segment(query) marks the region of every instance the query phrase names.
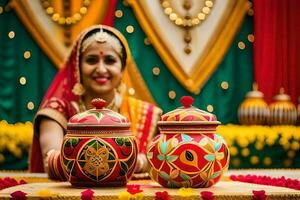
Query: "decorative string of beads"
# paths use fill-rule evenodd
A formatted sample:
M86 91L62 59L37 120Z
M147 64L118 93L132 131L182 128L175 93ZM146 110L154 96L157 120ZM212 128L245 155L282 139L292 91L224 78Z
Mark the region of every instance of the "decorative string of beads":
M206 0L204 3L204 5L200 12L199 12L194 16L187 15L183 17L178 13L176 13L174 7L173 9L169 1L170 0L160 0L162 8L164 9L164 12L175 25L180 26L185 28L188 27L192 28L193 27L198 25L206 19L206 17L210 12L214 4L212 0ZM184 7L186 10L190 9L191 5L188 3L184 3Z
M214 4L212 0L206 0L204 1L204 5L200 10L195 16L191 16L189 13L190 8L191 9L192 5L191 0L184 0L182 7L186 10L186 13L184 17L183 17L178 13L175 10L171 5L169 1L170 0L160 0L160 3L164 11L164 12L168 17L175 25L185 29L184 40L186 44L184 51L186 54L190 54L192 50L189 44L191 43L192 39L191 32L190 34L190 29L194 28L194 27L199 25L205 20L207 15L210 13L212 8Z
M87 12L88 11L88 7L90 4L90 0L83 0L82 6L80 7L79 11L72 15L68 16L64 16L56 11L55 10L52 4L52 1L50 0L40 0L42 5L45 10L46 13L50 16L52 20L60 25L66 26L70 26L75 24L79 22Z

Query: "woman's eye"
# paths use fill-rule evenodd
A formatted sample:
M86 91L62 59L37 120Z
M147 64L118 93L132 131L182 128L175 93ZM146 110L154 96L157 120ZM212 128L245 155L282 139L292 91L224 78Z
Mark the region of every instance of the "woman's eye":
M89 56L91 57L86 58L86 62L89 64L95 64L99 61L98 57L94 56Z
M115 63L116 61L115 57L113 56L112 56L108 55L110 56L105 56L104 61L105 63L111 65Z

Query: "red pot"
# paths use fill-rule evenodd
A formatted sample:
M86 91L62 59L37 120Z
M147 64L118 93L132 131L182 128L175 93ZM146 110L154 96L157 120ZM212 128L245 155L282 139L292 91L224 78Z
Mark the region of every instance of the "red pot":
M64 138L61 153L61 162L65 173L70 183L74 186L121 186L125 185L131 177L134 171L137 159L137 155L138 151L135 137L130 130L130 124L127 118L115 112L103 107L106 103L103 99L96 99L91 102L96 108L74 115L69 121L67 127L67 133Z
M185 187L209 187L218 182L224 172L228 169L229 163L229 151L225 141L220 135L216 133L216 128L220 123L213 114L203 111L191 106L192 102L191 97L183 97L181 100L184 106L163 115L160 122L158 122L160 133L152 142L147 151L147 158L151 166L149 173L152 179L165 187L172 187L176 188Z

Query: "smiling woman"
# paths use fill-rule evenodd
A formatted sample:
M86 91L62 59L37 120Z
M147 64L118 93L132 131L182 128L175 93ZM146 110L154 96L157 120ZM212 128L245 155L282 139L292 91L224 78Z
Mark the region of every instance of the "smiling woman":
M47 92L34 119L34 137L31 151L30 168L31 172L48 172L50 178L59 179L64 179L60 164L60 151L64 135L66 131L68 119L75 114L91 108L90 101L95 98L102 98L109 104L107 108L120 113L127 117L131 122L131 128L138 140L139 150L138 162L136 172L143 172L147 170L147 164L145 161L145 152L146 146L156 132L156 124L161 114L161 110L155 106L146 102L133 98L117 92L123 76L124 70L131 61L131 56L127 42L121 33L115 29L107 26L98 25L90 28L83 31L76 41L70 54L65 63L64 68L60 70Z

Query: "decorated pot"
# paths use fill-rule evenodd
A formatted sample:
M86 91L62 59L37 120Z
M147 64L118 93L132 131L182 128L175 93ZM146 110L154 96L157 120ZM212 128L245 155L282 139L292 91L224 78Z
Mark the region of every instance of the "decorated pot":
M219 181L223 173L228 169L229 163L229 151L225 141L220 135L216 133L216 127L220 124L215 115L196 108L192 106L193 98L188 96L183 96L180 101L184 105L163 115L158 123L160 134L154 138L147 150L147 158L151 166L149 172L151 178L163 186L175 188L184 187L210 187Z
M289 95L285 94L284 89L280 87L280 93L273 97L274 101L269 105L270 111L269 124L272 125L296 125L297 121L297 111L296 107L291 101L291 99Z
M263 93L259 91L258 92L257 86L255 83L253 86L253 90L247 93L246 98L241 104L238 110L238 114L239 120L242 125L262 125L267 124L268 121L267 121L270 114L269 108L267 103L265 102Z
M95 108L75 115L69 119L67 126L67 132L64 138L61 153L61 161L66 177L73 186L121 186L126 185L127 182L131 177L134 171L137 159L137 154L138 152L135 138L130 130L130 124L127 118L111 110L104 108L106 102L101 99L94 99L91 103Z

